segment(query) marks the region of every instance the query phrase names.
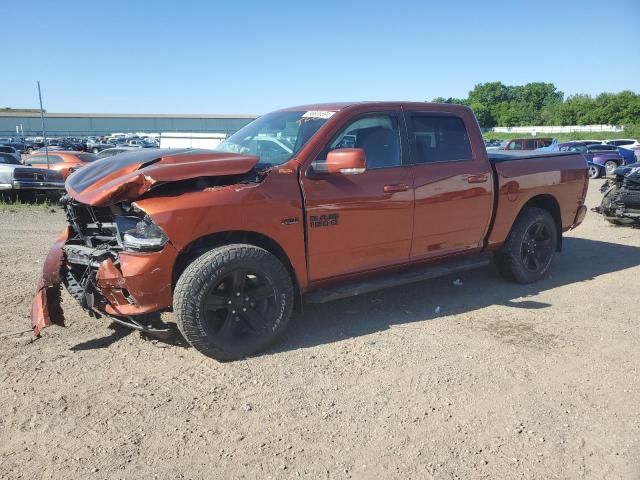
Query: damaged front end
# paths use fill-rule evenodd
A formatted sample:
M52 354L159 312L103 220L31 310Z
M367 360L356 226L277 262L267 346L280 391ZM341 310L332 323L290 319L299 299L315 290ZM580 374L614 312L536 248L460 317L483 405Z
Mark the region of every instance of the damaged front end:
M32 322L36 336L46 326L53 324L64 325L63 313L60 307L60 283L64 285L72 297L93 316L106 315L136 329L137 322L130 317L168 309L171 304L171 272L177 253L162 230L141 210L134 203L124 202L106 207L94 207L78 203L69 196L64 196L61 201L70 225L49 253L32 307Z
M74 173L66 183L67 194L61 200L69 225L58 239L47 256L32 305L31 317L34 333L37 337L44 327L54 324L63 326L65 321L61 305L61 286L64 285L73 298L93 316L99 317L105 315L115 321L139 330L158 332L157 324L147 323L152 313L170 310L172 303L172 273L178 251L162 229L135 201L151 196L176 195L217 185L224 177L234 183L253 170L259 158L255 157L197 150L157 150L153 152L131 152L93 163Z
M614 171L614 178L602 185L601 191L604 195L600 205L592 210L603 215L610 223L640 227L640 165L635 164L630 166L620 167Z

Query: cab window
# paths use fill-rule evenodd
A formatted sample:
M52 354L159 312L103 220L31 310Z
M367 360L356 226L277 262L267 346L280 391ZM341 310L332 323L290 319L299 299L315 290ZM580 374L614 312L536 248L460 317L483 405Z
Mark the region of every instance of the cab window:
M401 165L400 129L397 118L393 115L372 115L355 120L339 133L321 155L321 159L326 159L326 155L329 151L342 148L363 148L367 161L367 169L397 167Z
M415 156L415 163L419 164L466 160L470 160L472 156L469 140L464 122L461 118L447 115L412 114L411 118Z

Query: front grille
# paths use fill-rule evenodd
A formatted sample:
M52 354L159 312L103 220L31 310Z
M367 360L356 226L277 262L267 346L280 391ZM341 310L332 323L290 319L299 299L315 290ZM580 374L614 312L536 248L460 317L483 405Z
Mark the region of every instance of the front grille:
M73 231L74 235L70 240L74 243L81 243L89 247L118 248L117 234L115 220L117 207L94 207L76 202L66 195L60 200L65 212L69 223Z
M28 169L16 169L14 172L14 179L17 180L28 181L51 182L58 182L63 181L63 177L59 172L39 169L30 168Z

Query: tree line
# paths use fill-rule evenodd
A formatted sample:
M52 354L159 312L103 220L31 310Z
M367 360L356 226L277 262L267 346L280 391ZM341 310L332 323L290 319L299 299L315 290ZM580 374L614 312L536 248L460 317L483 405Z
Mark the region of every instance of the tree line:
M586 94L569 95L565 98L564 93L558 90L553 83L536 82L514 86L506 85L501 82L488 82L475 85L466 98L452 98L436 97L433 102L462 104L470 106L475 112L481 127L540 125L578 125L601 124L623 125L631 127L640 123L640 94L628 90L617 93L602 93L594 97Z

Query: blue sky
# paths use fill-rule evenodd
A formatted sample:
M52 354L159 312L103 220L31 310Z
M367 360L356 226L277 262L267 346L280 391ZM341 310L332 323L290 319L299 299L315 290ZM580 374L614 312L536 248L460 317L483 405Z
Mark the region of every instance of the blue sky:
M436 1L248 1L94 2L78 1L3 1L1 8L5 21L0 32L6 64L0 80L0 106L37 108L36 80L41 80L46 110L53 112L132 113L263 113L280 107L313 102L345 100L426 100L438 96L464 97L476 83L499 80L509 85L536 81L552 82L567 94L640 89L640 0L576 1Z

